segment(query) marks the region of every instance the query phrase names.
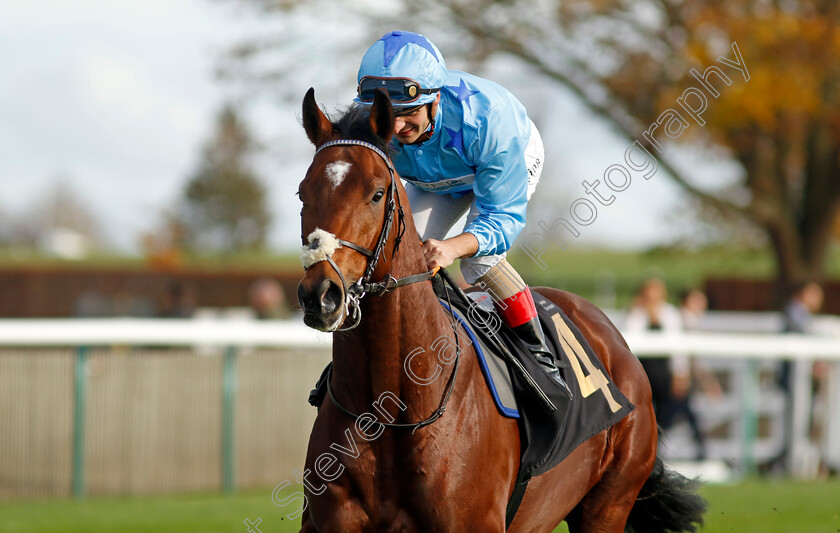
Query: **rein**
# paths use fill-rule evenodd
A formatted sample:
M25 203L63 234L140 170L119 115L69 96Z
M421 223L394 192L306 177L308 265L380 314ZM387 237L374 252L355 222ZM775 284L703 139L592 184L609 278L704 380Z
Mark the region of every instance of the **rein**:
M438 268L427 272L407 276L399 279L387 274L384 279L378 282L372 282L371 278L394 224L394 212L398 213L398 232L396 236L392 259L398 248L405 230L404 211L397 201L395 170L388 156L380 149L374 145L360 140L343 139L326 142L316 149L315 156L326 148L336 146L361 146L374 152L385 162L390 175L390 182L387 192L387 204L384 224L373 250L336 237L337 243L357 251L369 259L364 275L353 284L348 287L342 272L329 253L324 258L337 272L345 289L347 314L352 314L353 324L346 328L340 328L335 331L345 331L356 328L361 322L360 300L367 294L383 295L399 287L414 283L431 280L438 271ZM434 423L444 414L453 389L459 366L461 351L460 339L456 332L458 324L453 314L449 314L456 343L455 362L439 407L428 418L416 423L388 423L378 422L382 427L394 429L410 429L412 434L418 429ZM347 409L339 403L331 388L332 366L330 365L326 378L328 396L335 407L341 412L355 421L361 417ZM316 248L318 244L316 239L310 243L310 249ZM449 296L447 292L446 297L448 302Z
M451 374L447 383L447 387L441 400L439 407L428 417L422 421L415 423L389 423L377 422L381 427L392 429L410 429L413 435L416 430L433 423L443 416L452 392L458 371L461 352L460 339L456 332L455 336L456 348L454 366ZM330 365L326 376L326 385L328 395L333 405L341 412L355 421L359 419L361 415L356 414L350 411L340 404L334 394L331 387L332 365ZM458 325L453 313L450 312L450 319L454 333ZM448 302L451 310L451 302ZM447 300L449 300L448 293Z

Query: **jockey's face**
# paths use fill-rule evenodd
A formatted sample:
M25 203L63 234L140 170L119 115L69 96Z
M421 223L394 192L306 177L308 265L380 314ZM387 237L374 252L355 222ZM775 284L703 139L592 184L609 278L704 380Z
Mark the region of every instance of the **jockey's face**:
M436 113L438 102L439 97L430 105L424 105L410 114L395 117L395 135L398 141L403 144L410 144L416 142L427 129Z

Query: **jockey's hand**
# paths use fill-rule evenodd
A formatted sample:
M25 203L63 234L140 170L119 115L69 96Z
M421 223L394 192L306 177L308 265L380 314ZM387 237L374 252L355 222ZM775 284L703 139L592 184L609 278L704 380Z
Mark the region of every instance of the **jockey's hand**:
M429 270L439 267L445 268L451 265L458 257L455 253L454 247L446 241L441 241L433 239L427 239L423 245L424 256Z
M430 270L439 267L445 268L449 266L457 259L474 255L478 250L478 242L472 233L463 233L455 237L441 241L434 239L427 239L423 245L423 250L427 265Z

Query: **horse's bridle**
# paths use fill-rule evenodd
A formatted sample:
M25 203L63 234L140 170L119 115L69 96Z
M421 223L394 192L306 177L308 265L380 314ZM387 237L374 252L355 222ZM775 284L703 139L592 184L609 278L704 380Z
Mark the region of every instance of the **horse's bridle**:
M351 316L353 323L348 327L336 330L345 331L357 327L361 320L360 300L367 294L382 295L401 286L431 279L435 270L398 279L389 274L380 282L372 282L371 278L385 247L387 240L394 225L394 213L398 212L397 229L392 257L397 251L405 230L404 212L397 198L395 171L389 157L380 149L374 145L365 141L350 139L341 139L324 143L315 151L315 156L326 148L337 146L361 146L374 152L385 162L390 175L390 183L387 190L385 221L373 250L340 238L336 238L338 243L368 257L365 274L349 287L342 272L329 254L324 259L334 268L342 282L346 297L345 302L346 316ZM310 248L317 246L317 242L311 242Z
M398 232L396 236L392 258L397 250L405 230L404 213L402 206L398 204L395 171L389 157L380 149L374 145L361 140L342 139L327 142L316 149L315 156L326 148L334 146L362 146L374 152L385 162L390 174L390 182L387 192L387 203L384 224L373 250L336 237L338 244L355 250L368 258L368 263L364 275L353 284L348 287L341 270L328 253L324 258L337 272L345 289L347 314L353 313L353 323L350 327L337 329L337 331L345 331L357 327L361 320L360 300L367 294L382 295L404 285L429 280L437 273L438 269L397 279L388 273L382 281L376 282L370 281L394 223L394 212L398 213ZM455 336L456 350L454 366L439 406L431 415L421 422L413 423L389 423L377 422L383 427L397 429L410 429L413 433L418 429L431 424L443 416L453 389L458 370L461 351L460 340L456 332ZM327 391L331 401L342 413L358 421L360 416L348 410L339 403L331 388L332 367L330 365L326 379ZM459 325L451 313L453 333ZM318 246L315 242L311 242L310 248ZM452 308L451 301L448 308Z

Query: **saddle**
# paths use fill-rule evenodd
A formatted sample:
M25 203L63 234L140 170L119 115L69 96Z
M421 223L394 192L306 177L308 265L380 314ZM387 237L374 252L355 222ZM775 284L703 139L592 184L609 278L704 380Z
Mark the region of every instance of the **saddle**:
M521 449L520 474L529 478L546 472L558 464L583 442L619 421L633 410L634 406L613 383L593 349L577 327L559 307L536 291L532 294L547 343L555 357L555 364L572 392L572 400L545 373L516 334L499 319L488 294L477 291L468 292L469 303L458 296L447 286L448 298L440 303L449 310L447 302L451 302L455 316L464 326L473 343L485 379L500 415L517 419L520 431ZM523 380L498 353L500 342L527 370L557 409L551 412L546 409Z

